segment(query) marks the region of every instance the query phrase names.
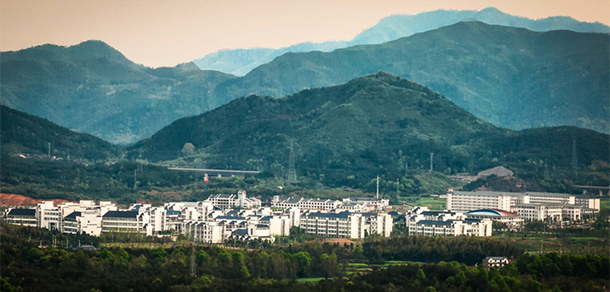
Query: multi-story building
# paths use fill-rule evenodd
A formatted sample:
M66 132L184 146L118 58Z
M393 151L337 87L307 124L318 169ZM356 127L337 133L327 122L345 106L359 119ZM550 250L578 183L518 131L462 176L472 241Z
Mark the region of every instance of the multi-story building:
M523 193L497 192L457 192L450 191L447 195L447 209L455 211L466 211L482 209L494 209L507 210L521 215L524 220L549 220L553 221L572 220L577 220L581 219L586 215L596 214L599 210L600 198L584 197L567 194L531 192Z
M424 207L417 207L406 214L406 223L409 235L436 236L492 236L492 221L488 219L469 219L465 217L463 213L448 211L431 211Z
M453 211L462 212L480 209L494 209L509 210L511 207L511 200L514 197L501 192L461 192L457 191L447 193L447 209Z
M184 234L189 238L193 239L194 241L213 244L221 243L225 237L223 235L225 232L225 225L217 222L199 221L189 221L184 223Z
M246 192L242 190L238 192L238 195L232 194L220 194L210 195L208 199L204 202L209 202L214 206L221 209L230 209L239 207L244 209L255 208L261 207L261 201L256 198L249 198L246 196Z
M111 232L118 232L135 233L146 232L145 225L148 221L148 214L140 212L133 210L128 211L109 211L102 216L102 232L106 233Z
M367 233L371 235L374 234L378 234L384 237L389 237L393 229L393 219L391 215L386 213L362 213L362 219L364 222L364 228Z
M302 215L300 228L304 230L307 233L322 237L345 238L364 238L365 234L364 223L361 214L348 212L332 213L315 212Z
M521 226L524 220L520 214L514 213L498 209L480 209L471 211L465 213L466 218L473 219L487 219L492 221L501 223L505 224L510 229L515 229Z
M302 210L309 210L314 211L318 210L323 211L341 210L357 212L368 212L385 209L389 206L389 200L385 199L380 199L369 197L347 198L343 199L343 201L327 199L311 198L303 198L293 197L283 200L279 200L279 197L275 197L272 203L273 207L285 209L288 208L299 208Z
M12 209L7 213L7 217L6 222L10 224L19 225L24 226L37 227L36 210L34 209L25 209L20 208L16 209Z
M102 226L102 217L99 216L98 210L93 209L91 210L85 210L81 212L77 211L71 213L63 218L62 232L65 233L77 234L78 233L84 233L95 236L99 236L101 234Z

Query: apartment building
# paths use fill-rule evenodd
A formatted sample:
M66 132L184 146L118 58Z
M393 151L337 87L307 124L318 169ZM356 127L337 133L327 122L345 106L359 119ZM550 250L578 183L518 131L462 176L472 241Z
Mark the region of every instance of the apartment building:
M365 234L364 223L361 219L362 215L357 213L346 212L336 213L313 212L304 214L301 219L301 227L306 233L322 237L345 238L354 238L359 239L364 238Z

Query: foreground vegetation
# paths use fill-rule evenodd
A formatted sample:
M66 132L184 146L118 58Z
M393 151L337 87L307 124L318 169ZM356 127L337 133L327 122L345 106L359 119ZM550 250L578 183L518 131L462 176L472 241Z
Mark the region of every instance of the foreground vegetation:
M63 235L39 229L2 225L0 266L2 291L125 291L128 287L134 291L477 291L601 291L608 282L610 262L608 257L595 255L524 254L515 245L494 239L470 238L459 237L443 239L412 237L367 241L363 244L341 245L314 241L283 246L271 246L255 249L234 249L217 246L203 246L186 243L169 248L158 247L150 249L109 248L93 251L75 250L61 246L64 241L100 243L103 238L91 238L84 236ZM501 270L471 266L487 255L502 255L513 256L518 260ZM53 236L58 246L38 246L44 239L48 244ZM397 260L392 262L380 261L379 255ZM417 263L426 259L426 264Z

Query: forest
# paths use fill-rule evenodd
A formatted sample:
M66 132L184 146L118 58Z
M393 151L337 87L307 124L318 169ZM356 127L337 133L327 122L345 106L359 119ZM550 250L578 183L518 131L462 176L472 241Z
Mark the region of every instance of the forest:
M324 243L318 240L282 245L262 245L257 248L234 248L187 243L171 247L141 248L119 247L89 251L71 248L69 243L76 243L100 245L100 239L82 235L66 235L38 229L2 225L0 266L2 291L269 291L576 291L605 291L610 275L610 257L597 255L539 254L524 253L519 248L496 239L466 238L443 238L401 237L347 245ZM484 269L480 263L486 255L504 255L515 260L502 269ZM351 270L353 264L369 266L367 270ZM390 266L385 261L390 258L404 261ZM318 277L314 282L300 281Z

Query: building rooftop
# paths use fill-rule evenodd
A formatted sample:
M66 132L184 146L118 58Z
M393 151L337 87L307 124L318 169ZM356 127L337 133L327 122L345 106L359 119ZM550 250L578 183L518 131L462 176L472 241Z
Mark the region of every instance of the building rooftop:
M464 213L467 215L483 216L496 217L507 217L520 216L519 214L513 213L499 209L477 209L479 210L475 210Z
M66 216L65 219L77 219L75 218L82 215L82 213L80 212L72 212L72 213Z
M25 209L19 208L17 209L12 209L8 214L8 216L35 216L36 214L36 210L34 209Z
M104 213L103 218L135 218L138 216L138 212L136 211L109 211L105 214Z

